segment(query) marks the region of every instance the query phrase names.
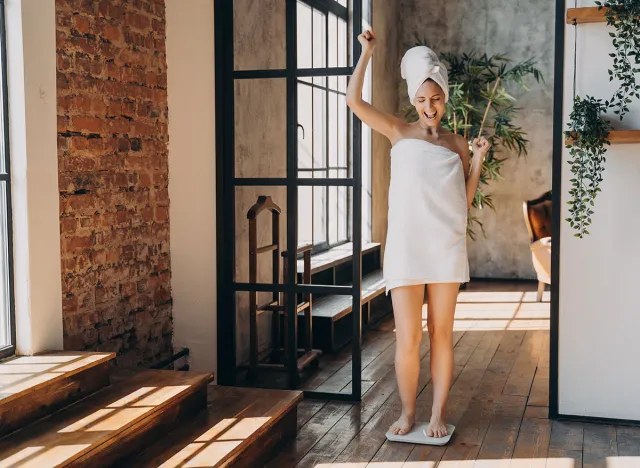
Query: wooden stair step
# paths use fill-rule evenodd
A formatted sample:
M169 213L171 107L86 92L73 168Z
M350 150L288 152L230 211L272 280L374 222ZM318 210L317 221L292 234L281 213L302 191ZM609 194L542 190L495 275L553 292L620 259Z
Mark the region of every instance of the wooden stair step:
M19 356L0 362L0 436L3 436L101 389L109 384L109 361L115 358L115 353L71 352L52 352L33 356Z
M131 378L104 389L70 406L7 437L0 441L0 467L42 467L89 466L107 466L139 452L141 447L167 432L173 424L193 415L205 408L207 387L213 375L188 372L166 371L140 371Z
M173 468L191 466L212 468L217 467L252 467L261 466L273 455L274 451L295 436L297 428L297 405L302 399L302 392L215 386L210 386L208 408L186 424L178 428L139 455L131 466Z

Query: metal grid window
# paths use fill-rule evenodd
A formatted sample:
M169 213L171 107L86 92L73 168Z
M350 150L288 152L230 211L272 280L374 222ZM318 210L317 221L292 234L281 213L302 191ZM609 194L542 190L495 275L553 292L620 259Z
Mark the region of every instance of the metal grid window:
M12 243L11 189L9 157L8 91L7 84L7 71L6 22L4 1L0 0L0 130L1 134L0 141L0 359L13 354L15 350L15 324L14 317Z
M314 76L298 78L298 169L300 178L346 178L351 176L351 155L349 145L350 130L346 100L347 76ZM348 19L345 0L340 2L332 1L320 2L297 0L297 13L298 69L321 69L329 67L347 67L349 50L348 37ZM348 242L351 237L349 222L351 214L349 188L342 186L300 187L299 195L298 235L301 243L312 243L316 252Z

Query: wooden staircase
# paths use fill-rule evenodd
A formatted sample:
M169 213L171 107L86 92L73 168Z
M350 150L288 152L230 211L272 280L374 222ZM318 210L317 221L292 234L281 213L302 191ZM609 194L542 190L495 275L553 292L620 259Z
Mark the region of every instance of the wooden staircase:
M170 467L196 466L203 467L259 466L273 454L273 450L295 436L297 405L302 397L299 392L276 391L210 386L213 375L206 373L146 370L122 373L113 380L110 375L109 361L116 357L110 353L83 353L62 352L30 357L20 357L0 362L0 467L107 467L111 466Z

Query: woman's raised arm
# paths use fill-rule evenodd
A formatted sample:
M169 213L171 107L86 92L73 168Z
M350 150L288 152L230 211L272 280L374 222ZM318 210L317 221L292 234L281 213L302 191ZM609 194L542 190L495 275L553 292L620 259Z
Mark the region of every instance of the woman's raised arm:
M359 119L374 130L384 135L394 144L398 136L398 130L405 122L393 115L380 111L362 99L362 92L366 70L372 56L376 43L375 33L369 29L361 34L358 39L362 46L362 54L351 78L347 91L347 104Z

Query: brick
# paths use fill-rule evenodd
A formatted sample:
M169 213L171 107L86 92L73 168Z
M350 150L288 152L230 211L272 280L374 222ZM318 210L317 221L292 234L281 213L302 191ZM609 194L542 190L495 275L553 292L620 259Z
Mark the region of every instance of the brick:
M67 41L76 49L88 54L93 55L98 55L98 43L94 40L87 39L86 37L71 36L63 41L63 43Z
M152 20L152 25L153 31L158 32L162 32L163 34L165 30L165 26L164 22L154 19Z
M118 81L122 80L121 79L121 68L117 66L114 62L109 62L106 66L106 72L107 78Z
M107 40L114 42L118 42L122 40L123 36L120 27L113 25L105 25L102 31L102 37Z
M90 113L91 109L91 99L87 97L83 96L74 96L71 100L69 109L73 112L79 114L83 114L85 115Z
M80 194L71 196L66 198L65 203L67 210L74 212L90 212L94 211L96 206L97 198L94 194L89 193L85 194Z
M66 217L61 219L61 229L63 233L66 233L75 232L76 229L78 224L77 219L73 218Z
M96 96L98 97L94 97L91 101L91 111L96 115L105 115L107 110L107 105L104 100L102 96Z
M57 56L57 70L60 71L66 71L71 69L72 67L72 60L71 56L68 55L63 53L59 53ZM64 75L60 75L63 76L64 78Z
M70 12L59 9L56 16L56 23L58 28L65 29L71 28L73 24L72 17Z
M143 31L149 29L151 23L148 17L144 15L135 13L127 13L125 20L128 25L136 29Z
M65 350L80 351L84 350L84 340L83 335L79 334L77 335L69 336L65 335L63 339L63 346Z
M160 223L165 222L168 218L168 211L167 207L161 206L156 208L155 213L155 218L156 222Z
M65 169L68 171L81 172L85 172L94 170L96 166L96 161L91 157L81 156L77 155L75 156L71 156L65 159Z
M115 61L117 57L121 50L120 48L110 42L101 41L99 45L99 52L102 58L106 61Z
M67 314L69 314L77 311L78 305L77 297L71 294L64 296L62 301L63 311Z
M82 54L78 54L76 57L76 70L77 70L86 74L97 76L101 75L103 71L103 66L101 62L92 58Z
M62 153L70 149L70 139L66 137L59 135L57 139L57 145L58 151Z
M56 76L57 88L59 92L61 91L70 89L70 83L69 79L66 75L59 73L58 72Z
M67 239L66 246L66 250L71 252L89 249L93 246L93 241L92 236L74 236Z
M68 37L68 35L65 31L58 29L56 33L56 46L59 48L63 46L64 46L67 41Z
M91 25L89 21L86 17L78 16L74 16L73 23L74 26L76 30L81 33L85 34L90 32Z
M72 120L72 131L89 132L93 132L98 133L102 132L105 127L104 120L96 117L88 116L75 116Z
M167 41L158 39L156 40L155 40L152 46L156 50L162 53L166 53L166 42Z

